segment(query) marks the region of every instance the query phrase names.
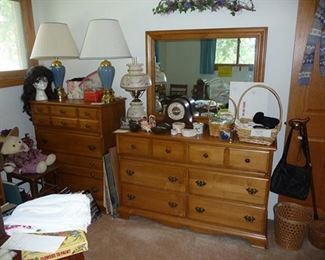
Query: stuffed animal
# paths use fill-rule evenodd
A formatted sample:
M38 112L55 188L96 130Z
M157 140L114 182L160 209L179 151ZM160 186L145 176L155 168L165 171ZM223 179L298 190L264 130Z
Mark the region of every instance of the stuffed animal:
M14 172L22 174L35 173L44 173L47 169L47 167L53 164L57 157L53 154L46 155L42 153L42 151L33 147L33 142L31 138L27 135L22 139L19 138L19 131L17 126L9 131L5 130L1 132L0 141L0 152L4 157L4 163L3 170L9 173Z

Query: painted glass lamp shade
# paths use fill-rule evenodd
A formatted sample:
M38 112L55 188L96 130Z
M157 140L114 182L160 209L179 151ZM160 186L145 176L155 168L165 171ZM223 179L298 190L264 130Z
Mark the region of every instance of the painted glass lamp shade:
M115 99L112 85L115 74L115 69L108 59L113 59L130 58L131 56L128 46L126 42L118 20L112 19L96 19L90 21L80 54L80 59L103 59L98 69L98 73L102 84L104 88L103 103L109 103Z
M79 52L77 48L67 24L50 22L41 24L38 31L30 58L39 60L54 59L50 68L51 68L53 75L53 79L56 90L57 88L58 95L60 100L66 97L63 85L65 73L65 68L59 59L60 58L68 59L73 58L79 58Z
M138 120L146 116L146 113L142 102L140 98L147 88L151 86L152 84L150 77L144 73L142 68L143 64L137 63L136 59L133 59L131 64L127 64L128 68L128 73L123 76L120 84L122 88L131 93L131 95L134 99L131 101L130 106L127 112L127 116L129 119Z

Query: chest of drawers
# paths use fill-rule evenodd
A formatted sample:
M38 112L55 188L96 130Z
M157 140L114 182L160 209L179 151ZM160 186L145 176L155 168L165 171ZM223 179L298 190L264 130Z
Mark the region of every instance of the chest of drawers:
M273 154L276 149L276 144L270 147L259 145L235 142L231 144L220 141L216 138L205 135L198 137L189 138L178 136L146 134L148 133L117 133L117 148L119 156L120 201L119 216L125 218L134 215L138 215L154 219L163 223L178 227L185 226L197 231L235 235L248 239L253 246L265 248L267 244L267 235L266 228L269 185Z
M60 167L58 179L60 186L67 186L71 189L76 191L78 190L89 189L101 207L103 207L103 163L102 158L103 154L107 153L109 148L115 145L115 137L112 132L120 126L120 118L125 115L125 99L120 99L112 103L108 104L93 105L82 100L50 101L35 101L31 103L32 111L32 118L35 129L38 147L47 153L55 153L57 157L57 161Z

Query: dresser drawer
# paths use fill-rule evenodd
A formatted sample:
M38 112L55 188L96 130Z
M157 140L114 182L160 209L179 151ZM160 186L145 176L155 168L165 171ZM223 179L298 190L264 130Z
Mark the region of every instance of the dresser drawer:
M87 130L93 132L100 132L99 122L98 121L90 120L79 120L79 125L80 129L85 130Z
M79 135L77 134L60 133L45 131L37 131L37 142L40 148L45 151L68 153L75 155L79 155L97 157L101 158L104 153L103 143L101 138L97 137Z
M33 119L35 114L39 114L48 115L50 112L50 107L48 105L42 104L33 104L31 108L32 108L32 111Z
M69 165L63 164L59 167L61 168L63 172L65 172L69 174L73 174L73 175L85 177L93 179L97 179L101 181L103 180L103 171L96 170L96 169L85 168Z
M268 152L239 149L234 149L230 148L229 151L229 167L260 172L267 173L269 169L269 163L270 159L269 154Z
M196 163L208 165L215 165L222 166L224 163L224 147L212 146L208 145L204 145L190 144L188 150L189 148L189 161L192 163Z
M185 216L185 196L177 193L161 191L142 187L133 185L122 184L122 205L125 206L158 212L160 213L178 216Z
M140 161L136 161L121 159L120 162L120 177L122 182L141 185L149 187L153 187L158 188L164 190L169 190L176 191L185 192L186 178L186 168L177 166L173 166L159 165Z
M70 117L78 118L77 117L77 109L76 107L58 106L51 106L50 108L52 117L53 116Z
M84 190L89 190L93 196L96 200L103 200L103 182L96 179L89 178L81 176L72 175L65 172L60 172L59 179L59 185L62 187L66 187L70 188L73 192L76 192Z
M79 108L79 118L86 119L95 120L99 119L99 111L96 109L83 108Z
M129 137L121 135L120 135L118 140L119 140L118 152L121 154L126 154L142 156L149 156L150 139Z
M52 125L57 127L70 128L78 128L78 120L73 118L56 117L52 117Z
M218 172L210 171L205 171L190 169L189 172L189 189L190 193L194 194L220 198L222 199L235 200L249 203L254 204L259 204L264 205L265 201L268 182L266 179L253 177L249 177Z
M193 196L189 196L189 208L188 217L197 220L207 222L215 224L224 225L230 227L242 229L258 232L265 232L265 209L263 208L227 202L226 201L210 199L201 197Z
M185 154L186 148L184 143L179 142L175 142L160 140L152 140L153 157L160 159L163 159L173 161L179 161L177 162L185 161Z
M50 115L43 115L37 114L33 114L32 119L34 125L45 126L50 126L51 124L51 120L49 116Z
M55 155L56 153L57 160L60 165L63 164L73 165L81 167L89 168L101 171L103 170L103 162L102 158L96 158L80 156L71 155L71 154L60 153L56 152Z

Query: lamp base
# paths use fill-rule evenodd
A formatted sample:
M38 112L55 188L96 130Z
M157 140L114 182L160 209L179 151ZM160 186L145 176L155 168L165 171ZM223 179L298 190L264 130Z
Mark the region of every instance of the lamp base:
M61 88L57 88L57 92L59 100L59 101L63 101L63 100L67 99L67 95L63 87L59 87Z
M111 89L105 89L102 97L102 102L105 103L110 103L116 100L115 99L115 98L113 89L109 88Z
M147 116L147 115L144 109L143 104L141 101L132 101L130 104L130 106L127 111L127 118L130 119L138 121L138 120L142 119L142 118Z

